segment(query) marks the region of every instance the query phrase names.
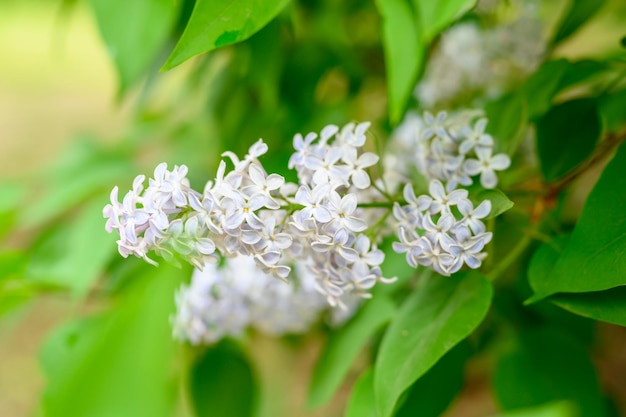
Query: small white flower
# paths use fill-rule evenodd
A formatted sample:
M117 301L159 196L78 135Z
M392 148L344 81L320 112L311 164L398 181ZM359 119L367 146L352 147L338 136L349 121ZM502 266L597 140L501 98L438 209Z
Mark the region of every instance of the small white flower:
M464 164L464 168L469 175L474 175L481 174L480 181L482 186L488 189L494 188L497 184L498 180L495 171L498 170L503 170L509 167L511 162L509 156L503 153L492 156L492 148L486 147L478 147L474 150L479 160L473 159L467 159Z

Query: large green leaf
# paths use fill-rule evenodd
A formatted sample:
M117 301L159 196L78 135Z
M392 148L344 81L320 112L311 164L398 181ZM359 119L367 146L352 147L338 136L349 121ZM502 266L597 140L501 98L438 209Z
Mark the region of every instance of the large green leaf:
M603 95L599 100L599 107L602 115L605 128L608 132L618 132L623 129L626 124L626 112L624 112L624 104L626 101L626 88L610 94Z
M589 318L626 326L626 285L606 290L586 293L561 293L550 296L548 300L562 308L576 314ZM537 249L530 262L528 273L529 281L533 289L540 288L543 280L547 279L569 240L569 236L565 236L549 243L545 243Z
M532 283L536 294L533 299L539 299L558 292L573 293L600 291L626 284L626 215L626 193L622 192L626 187L626 176L623 171L626 164L626 146L622 144L613 158L607 166L589 196L571 238L550 274L544 279Z
M385 57L385 65L386 69L390 119L393 124L399 123L403 115L406 106L424 61L425 47L420 37L418 26L418 21L408 1L404 0L376 0L376 4L382 17L382 40Z
M104 231L104 220L101 212L107 199L94 199L84 206L79 214L68 223L62 224L33 249L27 271L27 277L37 282L67 287L77 297L82 297L86 295L95 281L100 275L109 261L116 252L115 236Z
M602 131L602 126L596 100L592 99L577 99L559 104L546 113L537 123L537 149L541 164L541 168L544 178L549 181L557 180L572 170L589 156L593 151Z
M181 274L190 273L165 266L156 271L150 267L145 274L136 277L133 285L115 307L99 319L86 323L84 328L69 328L78 334L70 338L57 336L55 341L46 344L42 358L50 375L43 402L46 417L144 417L168 417L174 414L177 390L173 370L173 362L177 348L176 343L172 340L169 319L174 306L173 295ZM76 337L79 343L71 343Z
M245 40L261 29L277 15L285 6L289 0L197 0L187 26L173 51L162 69L170 69L199 54L208 52L217 48Z
M170 0L135 0L131 1L119 0L88 0L94 12L100 31L109 53L115 64L118 73L121 93L140 79L155 62L164 45L178 15L177 3Z
M626 326L626 285L602 291L585 293L562 293L551 296L549 300L560 307L578 315L619 325Z
M197 417L247 417L252 416L255 402L255 382L252 370L244 354L234 343L226 341L208 349L195 363L190 374L190 388L192 401Z
M553 44L560 42L570 36L599 10L600 10L606 1L607 0L570 0L570 7L569 7L560 23L552 41Z
M550 107L553 99L561 86L561 80L569 65L569 61L562 58L557 60L547 61L535 72L527 79L523 86L522 91L526 99L528 115L529 120L533 120L545 113Z
M471 349L467 343L461 343L450 351L429 370L425 375L420 378L406 391L404 400L395 413L393 417L438 417L446 410L463 386L464 376L464 366L471 353Z
M405 302L391 324L383 339L375 366L375 380L374 385L379 413L381 417L387 417L391 414L398 400L405 390L424 374L448 351L472 332L481 322L489 309L492 293L491 285L484 276L476 272L448 277L433 276L423 287L416 290Z
M419 29L425 43L428 43L442 31L472 8L476 4L476 0L441 0L437 1L427 0L412 0L417 12L420 24Z
M485 108L486 116L489 121L486 131L493 136L497 150L513 155L523 138L528 126L527 117L528 119L526 102L521 94L508 94L494 101L489 102Z
M503 356L497 365L493 381L494 390L498 401L505 410L513 410L540 405L550 402L561 400L571 401L580 412L579 417L603 417L606 413L604 401L593 365L585 348L575 339L556 328L545 327L526 331L520 335L520 346Z
M387 297L381 294L369 300L356 316L346 325L332 334L314 370L309 392L308 407L313 408L320 406L328 402L337 390L350 369L358 354L366 343L378 329L390 320L395 311L395 304Z
M377 417L376 404L374 392L374 384L373 369L367 369L359 378L355 383L346 408L345 417Z

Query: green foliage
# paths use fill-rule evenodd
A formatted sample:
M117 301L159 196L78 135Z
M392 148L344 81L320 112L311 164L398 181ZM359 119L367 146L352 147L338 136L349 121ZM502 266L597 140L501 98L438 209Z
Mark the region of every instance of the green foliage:
M383 41L388 82L388 94L390 121L396 125L401 119L418 75L422 68L425 51L417 20L409 3L405 0L377 0L376 4L381 14L383 21Z
M584 347L575 339L558 329L546 327L523 331L519 336L519 346L502 357L497 364L493 381L493 386L498 403L506 410L513 410L536 406L560 400L570 401L577 409L580 417L603 417L606 411L595 370Z
M383 20L383 43L388 83L389 115L392 124L398 124L402 117L418 76L424 64L425 55L433 39L445 28L474 6L476 0L450 0L435 2L424 0L377 0L376 3Z
M584 98L565 102L555 106L537 122L537 148L543 175L547 181L555 181L571 171L588 158L593 151L602 133L602 126L595 99Z
M493 417L579 417L575 407L570 402L562 401L534 407L518 410L514 410L499 414Z
M245 40L261 29L281 11L289 0L221 0L217 1L203 0L197 0L186 28L170 56L164 65L164 69L170 69L199 54L208 52L217 48Z
M164 266L157 271L148 268L142 276L135 277L135 282L119 303L102 317L63 327L44 345L42 360L48 373L48 383L44 396L45 417L68 416L134 416L171 416L176 402L176 386L172 367L174 358L178 350L171 336L168 319L173 307L171 296L183 271Z
M87 295L95 281L103 272L108 263L116 253L114 236L102 233L102 209L108 200L98 198L85 205L77 216L53 231L36 245L26 272L28 279L40 283L68 288L74 297L81 298Z
M562 19L552 41L553 44L563 41L574 33L597 12L599 11L606 2L606 0L570 0L570 5Z
M354 385L346 410L345 417L378 417L374 392L374 373L372 369L366 369L359 378Z
M481 187L473 187L470 191L470 200L473 201L476 206L485 200L489 200L492 206L491 211L485 219L489 219L494 218L511 209L515 205L503 192L498 189L485 189Z
M579 315L593 319L626 326L626 311L623 307L626 300L626 287L622 286L602 291L597 291L586 293L559 293L551 296L547 299L562 308ZM535 252L529 266L528 277L532 288L541 288L542 283L547 280L569 240L569 236L562 236L551 243L543 243Z
M588 198L582 213L570 240L547 278L531 280L537 299L560 292L575 293L606 290L626 283L626 266L621 260L626 248L626 223L622 214L626 207L626 195L616 191L626 188L626 178L623 174L623 168L626 163L626 146L621 146L602 174Z
M395 312L395 305L391 300L381 294L365 304L358 314L347 324L331 336L315 368L309 391L308 404L309 408L315 408L328 402L337 390L351 367L358 354L366 343L379 328L388 322Z
M438 417L448 408L463 386L464 378L464 366L466 361L472 353L467 343L462 342L446 354L429 370L408 389L397 410L394 414L395 417L410 417L419 415L421 417Z
M251 368L245 356L238 346L228 341L224 341L217 345L209 348L194 364L190 374L190 393L196 417L248 417L253 415L255 400L255 379ZM235 387L237 391L235 395L231 392Z
M442 277L433 277L421 288L409 296L392 322L384 337L376 360L374 387L380 416L390 416L397 402L404 391L423 375L449 350L475 330L484 318L490 306L492 291L491 284L479 273L469 273L459 277L450 278Z
M485 112L489 122L487 128L487 132L492 135L496 144L496 150L504 152L510 155L514 154L525 134L528 126L527 104L524 98L521 94L508 94L496 100L490 101L485 107Z
M122 0L89 0L97 21L108 52L115 64L118 73L120 93L123 93L141 79L146 71L155 65L170 33L178 16L178 2L173 2L169 0L136 0L129 2Z

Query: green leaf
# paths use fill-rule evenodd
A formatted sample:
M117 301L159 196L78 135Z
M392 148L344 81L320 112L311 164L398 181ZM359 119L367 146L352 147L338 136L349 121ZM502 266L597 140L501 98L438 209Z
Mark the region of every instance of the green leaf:
M470 199L473 203L476 206L485 200L490 200L492 206L491 211L485 219L494 218L512 208L514 204L503 192L498 189L487 189L478 186L474 187L470 187Z
M588 157L593 152L602 132L602 125L597 106L597 102L593 99L584 98L565 102L555 106L537 122L537 149L541 165L542 174L547 181L555 181L571 171Z
M548 300L562 308L580 316L626 326L626 285L602 291L585 293L561 293L550 296ZM543 244L537 249L530 262L528 273L529 281L533 289L541 288L542 283L550 274L569 240L569 236L563 236L552 242Z
M585 348L575 339L556 328L544 327L526 331L520 335L520 346L502 357L496 367L493 383L497 400L505 410L512 410L540 405L559 400L567 400L572 402L580 412L579 417L603 417L606 411L604 402L593 365Z
M123 155L115 153L108 153L97 147L94 143L85 141L75 141L69 149L57 160L53 166L43 172L45 181L42 185L45 190L40 197L22 211L18 221L23 226L33 228L38 227L75 208L75 206L87 200L91 197L104 193L108 195L115 184L120 181L126 181L129 189L132 182L133 174L129 160Z
M536 294L533 299L539 299L558 292L577 293L604 290L626 284L626 216L626 193L620 191L626 189L626 176L623 171L626 164L626 146L622 144L613 158L607 166L589 196L571 238L550 274L544 279L534 281L533 286Z
M468 11L475 6L477 0L443 0L439 1L425 0L412 0L417 12L418 17L419 15L420 26L419 26L424 43L430 43L439 33L461 17Z
M446 277L433 276L423 287L416 290L405 302L392 322L383 339L375 366L375 391L380 417L390 416L398 400L405 390L424 374L448 351L472 332L481 322L489 309L492 293L492 287L485 277L476 272Z
M123 92L139 80L155 62L164 45L178 15L178 3L170 0L134 0L130 2L122 0L88 0L95 14L102 37L109 53L115 64L119 76L120 92Z
M116 306L100 318L92 321L84 330L88 332L83 341L70 346L70 353L56 342L46 344L51 351L42 351L42 358L50 374L43 402L46 417L103 417L107 416L124 417L148 416L153 417L168 417L173 415L176 401L177 387L174 379L173 366L177 345L172 339L168 317L173 313L173 296L180 277L184 272L163 265L157 270L146 268L147 273L132 278L136 281ZM58 367L49 367L57 355L60 363Z
M439 360L431 369L407 390L405 398L398 410L394 413L394 417L439 417L449 406L463 386L464 378L464 366L471 353L468 343L460 343Z
M527 105L528 116L529 120L533 120L545 113L550 107L553 99L561 86L561 80L569 65L569 61L565 59L557 59L559 60L548 61L543 64L539 69L528 78L524 84L522 89Z
M514 410L499 414L493 417L579 417L575 407L569 401L560 401L558 402L550 403L545 405L517 410Z
M104 220L102 216L102 209L106 202L106 198L96 199L83 207L80 213L67 224L63 224L38 246L34 249L27 271L28 278L35 281L69 288L75 297L80 298L85 296L116 252L115 236L104 231Z
M377 417L376 406L374 391L374 380L373 371L370 367L359 377L354 386L347 405L346 410L345 417Z
M331 335L315 368L309 391L308 408L315 408L328 402L340 386L362 348L373 335L386 323L390 320L395 311L395 304L387 297L381 294L367 302L350 322Z
M162 68L167 70L179 65L193 56L247 39L266 25L285 7L289 0L274 0L270 1L256 0L197 0L187 26L173 51Z
M527 119L527 108L526 103L522 95L518 94L508 94L497 100L488 103L485 108L486 116L489 121L486 131L493 136L497 150L504 152L510 155L514 154L523 138L528 126Z
M614 93L605 95L600 98L599 106L605 128L609 132L616 132L622 130L626 124L626 112L624 112L624 104L626 101L626 89L624 89Z
M562 41L570 36L599 10L600 10L606 1L607 0L570 0L570 6L560 23L552 41L553 45Z
M576 294L566 293L555 294L548 299L550 301L562 308L578 315L596 320L599 320L619 325L626 327L626 285L602 291Z
M406 106L424 62L424 55L426 51L418 30L418 22L410 5L407 0L376 0L377 7L382 17L382 40L385 58L390 119L392 124L398 124L401 120Z
M224 341L217 345L209 348L195 363L190 374L190 388L192 401L197 417L248 417L252 415L255 401L255 380L250 366L243 352L232 342Z

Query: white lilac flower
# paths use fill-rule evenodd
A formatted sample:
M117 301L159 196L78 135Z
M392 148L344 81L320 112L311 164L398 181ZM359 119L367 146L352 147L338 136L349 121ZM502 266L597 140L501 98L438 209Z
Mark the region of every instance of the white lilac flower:
M405 186L404 195L407 202L406 206L394 205L393 215L398 223L398 242L393 242L393 249L398 253L405 253L407 261L414 269L420 265L429 267L441 275L449 275L458 271L465 265L473 269L480 267L482 259L487 255L482 251L491 238L491 233L485 233L486 227L481 220L487 216L491 210L491 201L485 200L475 208L468 198L468 190L458 189L446 193L444 185L439 180L431 180L429 188L430 194L416 197L410 184Z
M415 122L415 115L407 120L408 126L400 126L401 136L395 135L390 148L393 153L393 165L386 164L385 168L387 172L402 169L406 166L413 166L430 181L436 180L445 184L445 191L451 192L461 186L468 186L473 183L472 176L485 172L481 185L486 188L493 188L498 183L494 172L508 166L510 159L505 154L499 154L490 159L496 144L493 138L485 132L487 128L487 121L478 111L463 111L451 113L440 112L436 117L427 112L421 122ZM410 178L410 173L403 171L395 175Z
M480 181L482 186L486 188L493 188L498 184L498 179L495 173L496 170L503 170L508 168L511 162L509 157L505 154L492 155L492 148L486 147L477 147L475 151L478 159L467 159L464 163L464 168L467 173L472 176L480 174Z

